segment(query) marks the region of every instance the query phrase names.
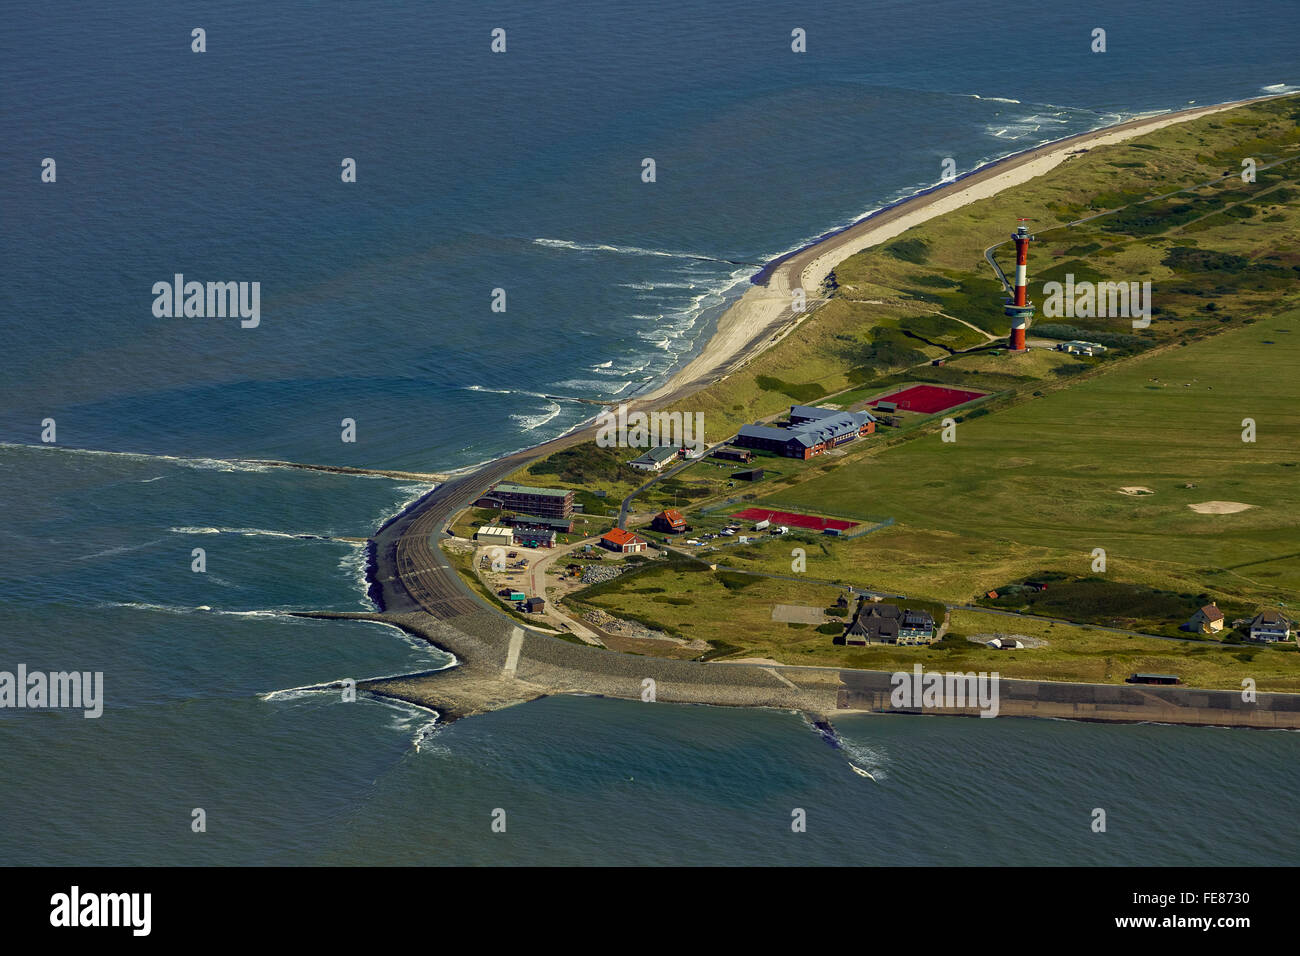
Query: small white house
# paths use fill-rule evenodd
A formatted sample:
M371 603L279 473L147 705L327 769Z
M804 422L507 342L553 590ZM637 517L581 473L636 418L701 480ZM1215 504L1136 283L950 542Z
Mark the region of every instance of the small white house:
M658 446L649 449L639 457L629 462L630 466L636 469L649 472L657 472L678 457L678 449L668 446Z

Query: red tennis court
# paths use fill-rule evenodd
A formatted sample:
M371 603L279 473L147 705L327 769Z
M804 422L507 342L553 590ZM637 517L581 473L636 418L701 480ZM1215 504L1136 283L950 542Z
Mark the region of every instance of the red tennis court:
M757 508L749 508L731 516L746 521L758 521L767 520L776 525L794 526L822 531L829 529L843 531L856 526L857 522L808 515L783 511L774 511Z
M923 413L933 413L945 410L984 396L987 393L930 385L916 385L869 402L872 408L882 402L894 402L898 409Z

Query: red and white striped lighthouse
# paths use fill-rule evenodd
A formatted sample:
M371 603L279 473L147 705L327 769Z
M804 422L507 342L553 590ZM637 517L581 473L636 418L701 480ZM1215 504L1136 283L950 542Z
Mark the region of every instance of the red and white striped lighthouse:
M1009 346L1011 350L1023 352L1026 348L1026 331L1029 321L1034 315L1034 306L1027 300L1027 264L1029 243L1036 238L1029 234L1028 227L1022 224L1030 220L1020 218L1021 223L1011 237L1016 245L1016 266L1014 288L1014 298L1007 300L1005 313L1012 318Z

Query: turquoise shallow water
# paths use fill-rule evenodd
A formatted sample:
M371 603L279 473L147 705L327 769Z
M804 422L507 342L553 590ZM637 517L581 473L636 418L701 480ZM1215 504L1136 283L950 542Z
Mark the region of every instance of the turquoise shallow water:
M794 715L556 698L428 733L429 713L292 690L315 682L441 667L447 658L383 626L302 621L285 610L365 608L360 548L334 538L365 535L422 489L408 482L229 466L211 458L258 457L431 471L461 466L558 434L591 411L573 398L626 396L655 382L700 343L712 316L763 260L936 181L944 156L964 171L1012 151L1147 111L1237 98L1296 81L1293 4L1268 2L1202 30L1215 4L1097 4L1086 17L1058 1L1023 9L1014 51L1005 24L962 3L895 4L878 13L838 0L809 11L789 4L575 4L385 5L358 17L350 5L278 4L251 17L244 5L123 4L101 10L14 12L0 41L0 181L4 181L0 300L0 668L103 670L108 698L104 717L0 710L0 859L9 863L514 862L1212 863L1293 862L1296 825L1282 812L1263 825L1244 806L1284 807L1296 786L1295 735L1017 721L845 719L846 746L880 781L863 780ZM152 284L174 275L262 282L262 325L152 317ZM1106 60L1080 52L1093 25L1109 25ZM492 58L486 36L496 24L509 28L509 53ZM44 417L56 418L60 448L34 448ZM1112 812L1104 838L1086 829L1092 806ZM810 54L789 53L789 30L808 29ZM37 182L41 157L57 157L57 185ZM337 180L342 156L359 160L355 187ZM189 29L208 29L209 53L189 53ZM642 157L658 159L659 182L639 182ZM808 810L808 833L789 833L791 808ZM192 808L208 810L209 833L189 832ZM343 417L357 420L357 443L338 440ZM507 810L507 834L487 828L494 808ZM489 311L496 287L508 290L507 313ZM207 573L190 571L193 548L206 549Z

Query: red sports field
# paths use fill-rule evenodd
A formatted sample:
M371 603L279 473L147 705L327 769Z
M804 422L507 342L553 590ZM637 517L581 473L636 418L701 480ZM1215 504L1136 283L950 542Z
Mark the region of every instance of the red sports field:
M782 511L772 511L759 508L749 508L731 516L746 521L756 521L768 520L774 525L794 526L822 531L829 529L843 531L856 526L857 522L813 516Z
M869 403L873 407L882 402L894 402L899 410L911 411L929 414L945 410L984 396L987 393L930 385L916 385L875 400Z

